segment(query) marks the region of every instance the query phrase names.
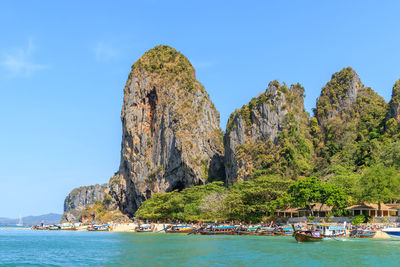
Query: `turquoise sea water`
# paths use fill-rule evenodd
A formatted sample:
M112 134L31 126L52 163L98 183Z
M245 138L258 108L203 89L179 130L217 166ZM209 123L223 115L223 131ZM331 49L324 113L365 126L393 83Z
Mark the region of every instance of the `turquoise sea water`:
M200 266L204 265L219 266L400 266L400 241L392 240L369 240L355 239L327 240L317 243L305 243L299 244L291 237L221 236L200 236L173 234L117 233L109 232L79 232L16 230L0 228L0 265L13 266L157 266Z

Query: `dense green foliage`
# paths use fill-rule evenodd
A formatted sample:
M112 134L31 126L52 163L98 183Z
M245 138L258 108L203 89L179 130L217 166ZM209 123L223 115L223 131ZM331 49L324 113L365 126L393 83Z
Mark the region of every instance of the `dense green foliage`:
M364 215L359 215L355 216L351 223L354 225L359 225L363 223L366 223L368 221L368 217Z
M342 189L332 184L324 183L320 181L315 177L311 177L302 179L293 184L288 190L288 203L295 207L307 208L313 217L313 204L318 203L325 204L329 206L332 206L334 211L341 213L348 203L348 197Z
M170 220L199 221L198 220L222 219L221 214L221 204L223 196L226 194L226 188L224 187L222 182L213 182L205 185L197 186L184 189L181 192L175 191L167 193L159 193L155 194L149 199L142 203L136 214L137 217L145 219L165 221Z
M223 202L224 215L225 214L228 220L248 221L256 222L260 221L270 209L270 202L282 197L286 194L286 190L291 183L291 181L285 180L280 177L270 176L263 176L250 181L238 182L231 187L228 194Z
M144 202L136 213L136 217L144 219L166 221L170 220L193 221L215 221L228 220L249 221L258 222L264 217L269 209L269 203L285 194L287 189L291 182L286 180L282 180L280 177L264 176L250 181L240 182L228 188L224 187L221 182L215 182L200 186L197 186L185 189L180 192L176 191L165 193L159 193Z
M302 179L294 183L290 180L286 180L278 176L264 176L248 181L243 181L226 188L219 182L210 183L206 185L193 187L182 190L181 192L175 191L168 193L160 193L145 201L136 213L136 217L143 219L157 220L166 221L170 220L191 221L220 221L225 220L234 221L259 222L263 220L268 213L273 213L279 208L285 208L290 204L297 207L311 208L313 203L318 202L334 207L335 211L340 213L348 203L348 196L339 188L333 185L321 182L314 177Z
M400 176L398 170L392 167L385 167L382 165L377 165L366 170L360 181L361 189L362 187L362 198L366 200L371 202L378 203L379 208L378 212L379 214L381 209L380 204L386 202L400 199Z

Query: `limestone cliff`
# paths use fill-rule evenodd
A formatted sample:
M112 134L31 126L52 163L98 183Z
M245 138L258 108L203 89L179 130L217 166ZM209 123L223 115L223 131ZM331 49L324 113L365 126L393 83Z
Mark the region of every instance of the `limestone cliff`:
M196 79L194 69L186 57L169 46L157 46L144 54L133 66L124 89L124 98L121 116L123 131L119 172L110 181L110 193L124 213L132 217L142 202L154 193L178 190L194 185L203 184L209 180L216 179L224 179L222 132L219 125L219 115L204 88Z
M372 146L361 146L354 145L358 142L362 143L378 137L382 131L382 121L384 121L387 108L386 102L370 88L363 85L355 71L348 67L332 75L332 79L322 88L321 94L317 101L316 107L314 113L319 125L315 125L313 132L314 138L316 144L316 151L319 168L322 169L332 163L342 165L347 164L362 166L370 160L363 155L370 155L366 150L374 150Z
M101 185L98 184L89 186L84 186L77 188L73 189L66 197L64 203L64 213L61 220L68 222L78 222L81 212L88 206L93 205L97 201L103 201L108 191L108 184L103 184Z
M225 164L226 176L228 183L233 183L239 180L247 180L253 178L257 171L266 174L270 174L279 173L291 177L303 174L310 168L308 161L311 153L311 144L308 138L307 126L308 120L308 114L304 108L304 88L299 84L293 85L289 87L276 81L269 83L268 87L265 92L256 98L254 98L246 105L232 113L229 119L224 139L225 153ZM294 166L289 161L297 164L301 162L301 166ZM290 160L291 157L297 160Z
M363 92L364 86L361 82L359 77L353 69L349 68L345 68L338 72L333 74L331 80L322 88L320 97L318 99L316 104L315 115L321 126L326 127L330 119L337 117L345 117L348 113L349 110L356 101L360 90Z

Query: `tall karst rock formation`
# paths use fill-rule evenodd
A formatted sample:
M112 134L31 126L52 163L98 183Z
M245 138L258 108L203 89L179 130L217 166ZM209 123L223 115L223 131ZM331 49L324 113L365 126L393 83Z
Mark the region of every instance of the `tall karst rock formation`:
M331 79L322 89L321 94L317 101L314 111L315 117L311 118L311 131L314 137L314 142L316 149L317 159L317 164L321 169L333 162L339 165L341 161L346 163L353 162L351 165L358 166L364 165L366 160L362 155L367 154L363 149L374 149L370 147L360 145L379 136L383 129L382 129L387 107L386 103L382 97L378 95L370 88L363 85L355 71L349 67L333 74Z
M246 105L232 113L229 119L224 139L225 153L225 166L227 182L231 184L238 181L251 179L260 174L279 174L291 178L306 174L311 170L310 161L312 146L308 132L308 114L304 108L304 88L299 84L288 86L275 81L269 83L268 87L265 92L253 99Z
M196 79L194 68L185 56L168 46L157 46L144 54L133 66L124 90L124 98L121 116L123 131L119 172L110 181L110 193L124 213L133 216L140 204L154 193L178 190L194 185L203 184L207 181L215 179L224 179L223 151L222 134L220 127L219 115L204 88Z

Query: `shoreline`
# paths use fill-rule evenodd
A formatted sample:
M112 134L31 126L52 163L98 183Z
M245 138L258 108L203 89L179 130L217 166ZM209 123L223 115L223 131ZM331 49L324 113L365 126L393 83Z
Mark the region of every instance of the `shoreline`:
M135 230L139 225L138 223L116 223L112 224L109 224L111 229L107 232L126 233L134 233L138 232ZM376 235L371 239L392 239L388 234L382 231L382 229L390 227L397 227L397 225L390 224L386 223L377 223L375 224L362 224L362 226L376 229ZM169 226L174 224L168 223L148 223L144 224L139 224L142 225L153 225L153 231L146 233L154 233L152 234L161 233L165 233L164 229ZM34 230L30 227L7 227L1 226L0 230ZM76 227L76 231L87 231L88 225L81 225ZM333 226L340 226L344 224L332 223L324 223ZM350 235L350 230L348 229L345 236L347 239ZM302 223L297 225L303 225Z

